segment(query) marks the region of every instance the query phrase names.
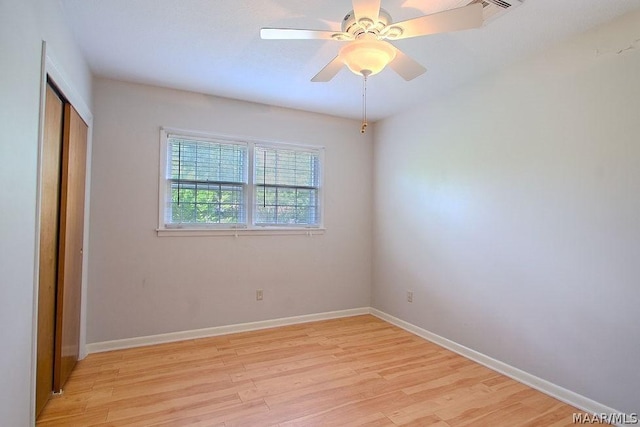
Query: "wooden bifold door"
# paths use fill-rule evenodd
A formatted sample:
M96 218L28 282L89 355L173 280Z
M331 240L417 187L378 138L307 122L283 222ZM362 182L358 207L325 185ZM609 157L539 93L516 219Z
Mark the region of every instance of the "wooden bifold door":
M52 85L48 84L46 89L44 129L41 168L40 225L40 250L38 304L36 386L36 415L41 412L53 391L61 391L78 359L79 353L84 216L87 134L88 128L77 112Z

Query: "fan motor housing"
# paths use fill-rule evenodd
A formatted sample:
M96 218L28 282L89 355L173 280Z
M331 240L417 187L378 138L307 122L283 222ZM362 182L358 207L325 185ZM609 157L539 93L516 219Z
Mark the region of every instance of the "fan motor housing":
M372 20L365 18L358 21L356 18L353 10L347 13L343 19L341 28L343 32L351 34L355 39L366 33L371 33L379 35L382 30L392 23L391 17L389 13L383 9L380 9L377 21L375 22Z

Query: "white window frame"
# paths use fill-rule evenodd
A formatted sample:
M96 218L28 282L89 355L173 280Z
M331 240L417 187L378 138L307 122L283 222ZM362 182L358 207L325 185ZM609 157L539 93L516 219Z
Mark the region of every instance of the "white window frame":
M216 235L229 236L250 235L313 235L324 234L324 147L320 146L286 143L235 136L215 134L164 127L160 129L160 149L158 199L158 236L205 236ZM246 144L247 150L246 190L244 196L246 224L194 224L166 225L165 220L165 213L167 189L168 157L168 138L173 135L217 142L227 142L237 144ZM254 163L254 153L256 145L265 147L313 152L318 154L319 160L318 196L320 222L316 225L254 225L254 194L257 187L254 181L255 168Z

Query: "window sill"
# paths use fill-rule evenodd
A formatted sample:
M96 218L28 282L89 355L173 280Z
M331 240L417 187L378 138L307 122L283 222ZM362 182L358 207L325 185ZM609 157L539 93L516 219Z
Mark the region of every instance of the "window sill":
M158 237L182 237L221 236L232 236L236 237L243 236L264 236L275 235L279 236L294 235L300 235L313 236L325 234L326 228L279 228L274 227L270 228L254 228L222 229L170 228L156 229Z

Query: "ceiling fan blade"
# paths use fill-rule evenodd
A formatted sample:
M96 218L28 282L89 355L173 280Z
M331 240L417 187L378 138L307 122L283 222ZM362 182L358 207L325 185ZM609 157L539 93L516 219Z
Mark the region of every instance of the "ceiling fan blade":
M421 75L426 72L426 68L408 56L398 49L394 47L396 53L395 57L393 61L389 63L389 66L404 79L407 81L411 80Z
M352 0L353 8L355 17L357 21L359 21L364 18L369 19L374 23L376 23L378 19L381 5L381 0Z
M319 72L310 80L313 82L328 82L341 70L344 65L342 61L339 56L337 56L330 62Z
M278 28L262 28L260 32L261 39L287 39L296 40L309 39L332 40L344 41L347 40L351 40L354 38L350 34L341 32L317 30L294 29Z
M392 39L394 40L439 33L450 32L481 27L483 22L482 6L479 2L467 6L420 17L396 23L392 26L402 28L402 34Z

